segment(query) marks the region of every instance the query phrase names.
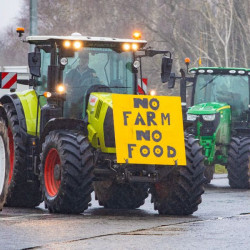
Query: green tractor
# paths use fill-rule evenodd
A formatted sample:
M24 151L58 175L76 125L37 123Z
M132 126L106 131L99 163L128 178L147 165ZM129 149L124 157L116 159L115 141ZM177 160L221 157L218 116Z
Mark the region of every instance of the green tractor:
M186 104L186 86L192 86L191 103L191 107L183 109L187 111L185 119L191 124L186 130L200 140L200 144L203 148L203 152L205 156L204 164L206 169L205 174L207 184L212 180L215 168L215 164L219 164L223 165L227 168L229 183L232 188L240 188L245 189L250 188L250 115L249 111L250 103L249 104L250 69L242 68L206 67L191 68L190 73L194 74L194 77L187 77L183 74L182 78L183 99ZM192 82L190 83L186 85L187 82Z
M28 57L31 79L26 83L30 85L30 90L4 95L0 100L0 125L3 130L2 136L1 153L9 151L10 173L6 206L23 207L36 207L42 200L51 213L81 213L88 208L92 191L95 190L95 196L101 206L116 209L135 209L142 205L150 192L155 209L161 214L169 214L184 215L191 214L198 209L204 189L204 169L202 149L198 141L194 136L183 133L183 126L181 118L180 98L178 98L175 111L171 106L172 97L152 97L146 94L146 81L142 77L142 58L162 54L162 81L167 82L171 71L172 61L170 52L145 49L146 40L82 36L78 32L68 36L29 36L24 40L34 46L34 52L30 52ZM172 144L165 147L154 144L164 140L167 129L168 136L173 142L184 147L177 151ZM157 113L161 101L168 101L168 113ZM81 60L87 60L88 74L83 70ZM125 152L127 156L118 160L118 155ZM129 144L124 143L129 138L135 140ZM73 80L77 75L81 77L81 81ZM128 111L119 112L123 108ZM138 147L139 143L146 144ZM131 122L135 114L135 120ZM135 127L141 128L135 131ZM6 170L8 165L6 160Z

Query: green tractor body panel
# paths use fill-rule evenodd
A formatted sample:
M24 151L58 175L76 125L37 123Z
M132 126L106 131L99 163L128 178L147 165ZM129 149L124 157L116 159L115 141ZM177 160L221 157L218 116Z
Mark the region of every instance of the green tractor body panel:
M40 106L38 106L38 99L35 90L27 90L25 91L16 93L19 98L23 108L23 110L25 117L27 129L27 134L35 136L37 131L37 134L39 134L40 114ZM38 122L37 120L37 114L38 113ZM38 108L38 112L37 112L37 108Z
M194 133L199 140L201 145L204 149L204 153L206 158L205 162L209 165L217 162L222 164L226 163L227 157L227 148L230 142L231 134L230 126L231 124L231 113L230 106L224 103L217 103L213 102L211 103L206 103L198 104L192 107L188 111L188 117L192 116L195 120L196 126L196 130ZM219 150L221 154L215 154Z
M90 94L87 111L88 119L88 138L93 147L101 149L102 152L107 153L116 153L115 147L114 130L113 118L112 101L112 93L94 93L96 92Z

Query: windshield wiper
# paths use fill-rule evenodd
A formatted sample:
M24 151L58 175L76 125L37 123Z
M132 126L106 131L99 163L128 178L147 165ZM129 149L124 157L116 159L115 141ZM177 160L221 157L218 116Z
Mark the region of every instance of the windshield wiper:
M220 75L217 75L215 76L203 85L200 89L201 90L207 86L208 84L212 83L215 79L216 78Z

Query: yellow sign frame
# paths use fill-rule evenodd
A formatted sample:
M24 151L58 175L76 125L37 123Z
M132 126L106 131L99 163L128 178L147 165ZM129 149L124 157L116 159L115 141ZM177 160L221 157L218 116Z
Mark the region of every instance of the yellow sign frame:
M173 165L186 165L186 160L184 136L182 110L180 97L166 96L152 96L132 95L112 94L114 121L117 163L142 164Z

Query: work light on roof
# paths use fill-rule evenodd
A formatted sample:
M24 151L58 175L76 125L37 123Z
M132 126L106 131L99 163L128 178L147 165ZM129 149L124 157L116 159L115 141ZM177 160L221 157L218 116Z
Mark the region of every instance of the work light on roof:
M132 45L132 50L136 51L137 49L138 51L138 44L134 43Z
M80 50L83 46L82 42L80 41L75 41L73 44L74 49L76 50Z
M240 71L239 69L238 74L245 74L245 71L241 70Z
M201 69L197 71L200 73L205 73L205 70Z
M133 37L136 41L137 40L141 39L141 32L137 31L133 32Z
M123 46L123 50L128 51L129 51L131 47L129 43L124 43Z
M213 73L213 70L209 69L208 68L207 73Z
M65 41L64 40L63 45L65 48L70 48L71 46L71 42L69 41Z
M236 70L229 70L230 75L231 74L235 74L236 72Z

